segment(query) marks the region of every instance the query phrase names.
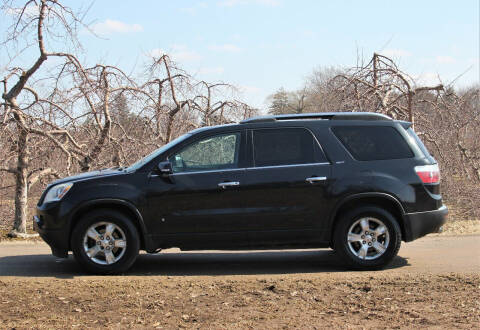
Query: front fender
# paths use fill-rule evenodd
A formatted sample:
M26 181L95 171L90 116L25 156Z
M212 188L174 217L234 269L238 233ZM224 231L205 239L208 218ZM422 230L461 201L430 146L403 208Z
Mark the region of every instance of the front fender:
M149 252L153 252L155 249L155 247L148 232L144 219L140 211L135 205L128 201L122 199L114 198L101 198L87 201L79 205L72 213L68 222L70 226L69 225L69 229L70 235L75 224L75 220L83 214L94 208L112 208L116 210L124 211L128 210L130 214L134 216L135 223L139 229L139 234L143 243L143 248Z
M70 216L69 223L73 224L75 218L80 214L84 212L93 208L106 207L110 206L115 205L123 206L129 209L131 213L135 215L135 220L137 220L143 235L146 231L146 228L143 217L137 207L133 204L125 200L116 198L101 198L99 199L89 200L81 204L74 210Z

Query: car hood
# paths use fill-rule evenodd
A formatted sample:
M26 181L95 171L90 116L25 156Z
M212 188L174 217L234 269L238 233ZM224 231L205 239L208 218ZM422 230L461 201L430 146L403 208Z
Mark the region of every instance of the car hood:
M107 168L109 169L105 169L94 171L82 173L67 177L57 180L51 183L49 186L51 186L67 182L74 182L98 178L115 175L121 175L126 173L125 170L122 170L118 168Z

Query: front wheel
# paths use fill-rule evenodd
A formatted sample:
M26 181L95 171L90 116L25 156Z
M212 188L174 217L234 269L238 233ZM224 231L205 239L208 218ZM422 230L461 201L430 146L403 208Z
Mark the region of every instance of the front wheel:
M334 232L334 247L340 256L351 268L364 270L381 268L387 265L398 253L401 243L401 230L396 220L390 213L383 209L373 206L364 206L348 212L341 216Z
M135 226L129 218L123 214L112 210L104 209L88 213L82 217L72 232L71 243L71 247L76 260L87 270L96 274L111 274L124 272L132 266L135 261L139 251L139 237L138 232Z

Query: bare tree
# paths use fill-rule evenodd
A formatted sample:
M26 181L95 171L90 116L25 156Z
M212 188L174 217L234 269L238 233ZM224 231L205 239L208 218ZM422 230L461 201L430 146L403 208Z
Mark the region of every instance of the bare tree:
M193 108L200 114L200 126L207 126L215 124L220 124L228 122L227 114L229 110L235 108L236 106L235 102L231 100L222 98L225 95L234 92L234 89L232 85L224 83L209 83L205 81L201 81L196 84L196 94L192 100ZM222 97L218 97L219 93Z
M304 88L306 96L306 102L309 106L308 112L325 112L338 111L346 108L344 103L343 96L339 93L337 91L343 83L332 78L345 73L346 69L328 67L326 68L316 68L306 79Z
M37 43L38 57L28 69L14 67L8 70L3 80L2 125L9 129L11 139L14 144L13 152L16 157L8 156L6 165L13 163L16 165L0 167L0 171L15 175L15 218L11 236L25 235L26 231L28 190L44 176L58 176L57 171L52 167L36 167L32 161L31 148L42 146L50 150L59 150L64 154L66 173L70 172L72 162L76 162L82 171L90 169L99 156L103 148L112 141L112 122L110 112L111 99L116 95L130 91L132 82L120 69L105 65L97 65L91 68L84 68L75 55L61 51L48 51L45 46L46 37L54 44L58 36L68 39L75 45L75 26L82 23L71 9L54 0L41 0L38 5L36 1L27 1L23 7L15 8L11 2L5 2L2 8L16 15L9 34L4 46L16 46L30 31L34 31ZM57 71L51 66L46 69L47 60L53 57L59 59L61 64L56 66ZM82 135L88 138L88 143L81 143L82 134L75 137L73 133L80 128L86 132ZM51 89L42 88L38 89L32 88L40 82L49 82ZM93 125L88 123L88 117L92 117ZM84 103L85 107L77 107L79 103ZM12 87L8 84L13 81Z
M48 103L48 100L41 100L36 92L31 88L27 84L40 69L50 56L64 56L63 54L47 52L45 45L45 34L51 31L59 25L64 28L67 34L73 36L75 24L80 22L70 9L52 0L41 0L38 5L36 1L28 1L21 7L15 7L13 2L8 1L3 4L2 9L15 16L7 38L1 45L5 47L11 44L17 44L23 36L31 31L36 31L36 43L39 54L36 60L26 69L10 68L2 81L3 87L2 97L4 101L2 105L3 109L3 125L15 124L16 140L16 166L4 167L0 168L3 171L13 174L16 180L15 205L15 218L12 235L26 232L27 202L28 187L36 182L42 176L51 174L55 171L51 168L39 170L35 169L29 171L29 154L28 147L30 134L39 131L52 138L56 135L65 135L68 139L68 133L54 129L45 132L31 126L35 119L26 112L35 104L41 102ZM34 99L32 103L22 107L18 98L22 92L32 94ZM9 88L8 83L14 79L13 85Z
M344 106L361 110L381 112L389 115L394 118L405 119L414 123L414 104L413 99L416 94L425 91L435 91L439 93L443 91L443 85L439 84L435 86L416 86L415 81L408 75L400 70L395 63L388 57L374 53L371 60L365 65L353 68L345 73L337 75L332 81L340 80L340 87L336 90L344 96Z
M174 132L179 133L202 126L232 122L243 115L250 115L255 112L243 103L233 98L236 89L231 85L224 83L211 83L204 81L197 81L174 64L170 59L168 55L164 54L158 58L153 58L153 64L147 68L152 74L148 81L141 86L140 93L144 94L145 99L144 106L145 110L144 114L150 117L156 140L161 144L170 142Z
M143 84L141 92L147 98L145 106L153 111L152 121L154 122L154 132L161 145L170 142L174 131L177 117L185 110L191 109L191 101L188 95L191 88L191 77L173 63L166 53L158 58L152 58L153 63L148 67L148 71L152 73L150 80ZM178 127L177 130L182 130Z
M450 88L439 98L428 92L418 95L418 109L416 113L417 125L416 129L419 136L424 140L441 164L444 175L447 179L444 183L444 188L450 196L462 199L464 195L472 201L479 198L480 190L480 138L480 89L476 86L464 91L456 92ZM478 212L475 207L475 203L471 203L470 211Z

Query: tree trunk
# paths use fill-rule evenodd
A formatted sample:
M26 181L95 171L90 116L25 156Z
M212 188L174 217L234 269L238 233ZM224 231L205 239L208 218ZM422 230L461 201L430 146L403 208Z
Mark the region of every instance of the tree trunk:
M412 123L412 129L414 129L414 121L413 104L413 96L415 94L411 91L409 91L407 97L408 106L407 104L408 109L409 121L410 122Z
M17 233L26 233L28 198L28 158L27 144L28 142L28 134L25 130L21 129L18 142L18 153L17 164L16 181L15 204L15 217L12 232Z
M166 144L170 142L171 141L173 126L174 118L173 116L169 114L169 116L167 122L166 132L164 142Z

